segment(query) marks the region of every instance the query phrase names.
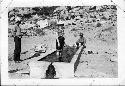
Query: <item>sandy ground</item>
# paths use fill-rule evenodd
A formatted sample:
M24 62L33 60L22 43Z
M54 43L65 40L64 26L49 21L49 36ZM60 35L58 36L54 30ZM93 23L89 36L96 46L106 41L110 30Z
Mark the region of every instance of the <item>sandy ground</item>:
M76 78L77 77L88 78L95 78L99 77L114 78L118 77L117 53L117 48L116 44L110 44L110 45L104 42L96 41L96 44L94 41L96 40L90 40L92 41L88 41L86 46L88 47L83 51L83 52L80 59L79 64L75 73ZM29 78L29 74L28 69L29 71L29 65L28 67L27 63L14 63L13 61L9 61L9 76L12 78ZM48 36L51 37L47 39L46 37L36 37L22 38L22 52L28 51L32 48L34 44L44 43L51 44L46 42L49 40L55 40L51 38L53 37ZM13 38L9 38L9 56L12 56L14 48L14 45ZM31 54L30 51L28 54L28 52L25 54L21 54L21 58L22 60L27 58L32 55ZM21 71L20 70L25 72L21 74L16 71ZM92 51L92 53L88 53L88 51ZM72 38L73 37L68 37L71 38ZM71 44L72 45L70 42L69 45ZM73 39L69 39L71 40ZM50 44L49 46L51 46ZM75 39L74 40L75 42ZM25 73L26 72L28 73Z
M117 78L118 74L118 69L117 62L115 61L111 61L110 59L111 55L104 54L100 55L96 54L82 54L81 57L79 64L77 68L77 71L75 72L76 76L80 77L89 78L104 77L113 78Z
M53 36L45 37L47 36L42 37L43 36L39 37L28 37L30 38L26 37L23 37L21 40L21 54L22 52L21 57L22 61L23 60L28 58L32 56L33 56L34 52L33 53L31 49L35 47L33 46L41 43L49 44L48 45L48 47L53 48L55 48L52 42L55 42L53 41L54 39L54 37ZM9 74L11 78L20 78L18 77L22 78L20 77L24 78L24 76L30 76L26 74L22 74L14 73L20 70L22 71L22 70L26 71L29 70L28 63L23 62L25 63L16 63L12 61L13 57L14 47L15 47L14 43L14 39L12 37L10 38L9 36L8 41L9 45L8 46L8 50L9 56L8 54L9 62ZM19 76L20 75L22 76Z

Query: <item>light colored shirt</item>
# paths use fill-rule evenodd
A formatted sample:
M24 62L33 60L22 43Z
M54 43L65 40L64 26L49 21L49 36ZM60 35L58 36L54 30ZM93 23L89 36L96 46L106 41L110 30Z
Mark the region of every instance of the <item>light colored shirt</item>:
M21 28L20 27L16 25L14 29L14 36L21 36Z

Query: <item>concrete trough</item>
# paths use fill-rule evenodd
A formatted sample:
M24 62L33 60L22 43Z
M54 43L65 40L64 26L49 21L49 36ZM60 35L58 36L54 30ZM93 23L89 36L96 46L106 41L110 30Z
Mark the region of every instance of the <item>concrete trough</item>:
M71 62L61 62L57 61L53 62L44 60L43 58L39 60L35 61L33 61L29 62L30 70L30 76L31 78L40 79L45 79L46 77L46 72L48 68L48 67L52 62L53 67L54 66L56 73L56 74L53 79L56 78L72 78L76 75L74 75L76 70L79 63L80 55L83 49L82 45L73 56L71 60L69 61Z

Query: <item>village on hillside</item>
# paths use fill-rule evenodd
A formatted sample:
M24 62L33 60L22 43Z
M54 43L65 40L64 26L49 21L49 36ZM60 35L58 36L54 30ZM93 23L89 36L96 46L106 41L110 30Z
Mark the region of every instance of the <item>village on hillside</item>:
M103 5L101 6L58 6L24 7L19 7L9 8L8 15L8 68L9 78L16 79L21 79L38 78L42 79L77 78L117 78L118 76L118 55L117 51L118 46L117 31L117 9L115 5ZM21 52L20 57L23 61L19 63L15 63L13 60L14 56L15 43L14 42L14 34L13 36L15 25L16 25L15 20L17 18L17 14L21 21L20 27L21 29ZM58 32L62 33L65 39L65 44L64 48L62 52L61 61L59 58L57 54L56 45L56 39L58 36ZM81 32L86 40L85 47L81 46L78 48L76 48L76 41L80 38L78 37ZM51 73L51 67L54 67L54 73ZM47 75L47 73L49 74L51 75ZM50 71L49 69L50 66Z

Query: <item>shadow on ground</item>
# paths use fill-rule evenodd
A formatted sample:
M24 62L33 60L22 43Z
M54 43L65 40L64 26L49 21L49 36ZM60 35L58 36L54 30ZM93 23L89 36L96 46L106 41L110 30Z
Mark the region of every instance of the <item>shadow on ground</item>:
M62 56L60 57L56 55L56 51L50 54L43 58L37 61L42 61L55 62L65 62L69 63L73 57L77 50L75 47L65 46L63 51L62 52Z

